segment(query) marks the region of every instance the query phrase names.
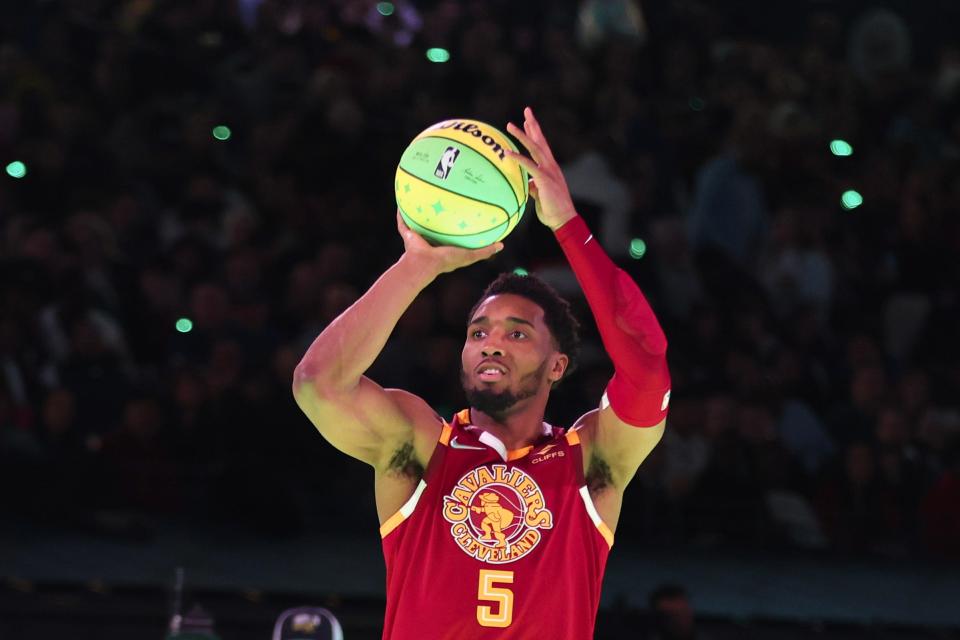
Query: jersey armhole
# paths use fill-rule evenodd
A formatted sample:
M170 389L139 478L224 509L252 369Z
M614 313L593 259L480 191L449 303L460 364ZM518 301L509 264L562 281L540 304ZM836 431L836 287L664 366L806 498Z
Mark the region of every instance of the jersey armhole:
M420 498L427 486L427 484L422 478L414 492L404 505L381 525L380 531L381 538L385 538L412 514L416 507Z
M443 426L438 440L439 444L441 444L448 447L452 431L452 426L448 421L443 421Z
M428 462L422 478L410 498L390 517L380 526L380 532L381 538L385 538L413 513L421 497L427 486L427 480L431 475L431 469L435 466L438 457L436 448ZM453 428L451 423L440 418L443 424L437 443L448 447Z
M577 477L580 484L579 493L584 505L585 510L599 533L607 543L608 547L612 547L614 542L614 534L607 524L601 518L594 504L587 485L583 472L583 462L582 458L583 454L580 437L578 433L579 428L573 428L564 435L571 448L576 446L579 452L578 459L575 463L577 471Z
M608 548L612 548L614 541L614 535L612 531L602 519L597 511L589 492L589 487L585 484L580 487L579 493L582 499L588 515L599 533L607 543Z

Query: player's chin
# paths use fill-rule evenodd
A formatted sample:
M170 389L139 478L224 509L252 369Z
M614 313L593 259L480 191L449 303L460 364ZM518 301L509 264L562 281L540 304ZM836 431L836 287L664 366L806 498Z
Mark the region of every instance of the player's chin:
M486 381L478 379L470 381L469 385L465 385L465 390L470 391L483 392L487 392L499 390L501 386L500 381Z
M509 387L509 382L505 375L499 378L491 379L478 376L476 379L477 384L482 388L486 389L497 388L504 388Z

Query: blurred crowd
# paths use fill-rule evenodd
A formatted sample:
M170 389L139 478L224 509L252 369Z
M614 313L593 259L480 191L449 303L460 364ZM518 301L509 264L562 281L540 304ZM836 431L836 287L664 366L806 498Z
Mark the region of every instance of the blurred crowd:
M668 334L674 393L666 435L627 494L618 544L653 542L831 550L856 554L960 558L960 49L950 35L960 10L948 3L795 3L605 0L579 2L296 0L55 0L0 6L0 234L0 514L56 526L149 537L152 524L164 518L228 525L274 535L375 528L371 472L328 446L299 413L290 394L292 370L311 339L399 256L392 188L395 165L410 138L433 123L457 115L504 127L531 104L562 163L579 209L609 252L643 286ZM565 425L596 404L611 371L562 254L530 210L495 262L443 276L415 301L369 375L382 384L411 389L448 416L463 403L457 371L467 312L489 278L518 266L541 275L572 299L585 326L584 365L555 395L547 419ZM850 143L852 156L830 153L834 138ZM431 46L448 50L448 63L427 60Z

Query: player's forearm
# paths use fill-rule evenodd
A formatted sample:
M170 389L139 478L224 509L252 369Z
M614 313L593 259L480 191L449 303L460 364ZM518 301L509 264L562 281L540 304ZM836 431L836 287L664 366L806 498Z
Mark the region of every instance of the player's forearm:
M325 328L308 349L297 368L296 375L298 379L310 379L317 387L335 390L352 389L380 353L400 318L416 297L437 275L426 269L408 254L404 254L397 262L385 271L366 293Z
M637 340L646 352L652 355L660 355L666 352L666 338L649 303L632 278L616 266L590 232L581 218L576 217L557 229L555 234L579 282L601 331L608 351L614 360L620 355L615 349L623 339Z
M660 422L665 415L670 381L665 356L667 345L666 338L649 303L632 278L616 266L589 231L582 219L576 216L554 232L583 290L595 319L605 348L615 366L615 375L607 390L608 398L616 413L626 422L640 426L651 426Z

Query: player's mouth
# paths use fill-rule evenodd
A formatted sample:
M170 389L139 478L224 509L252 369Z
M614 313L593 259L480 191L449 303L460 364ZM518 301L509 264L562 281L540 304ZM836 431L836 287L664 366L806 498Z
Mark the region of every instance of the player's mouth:
M508 371L506 367L494 361L488 360L484 360L475 370L480 380L487 382L495 382L501 380L507 375Z

